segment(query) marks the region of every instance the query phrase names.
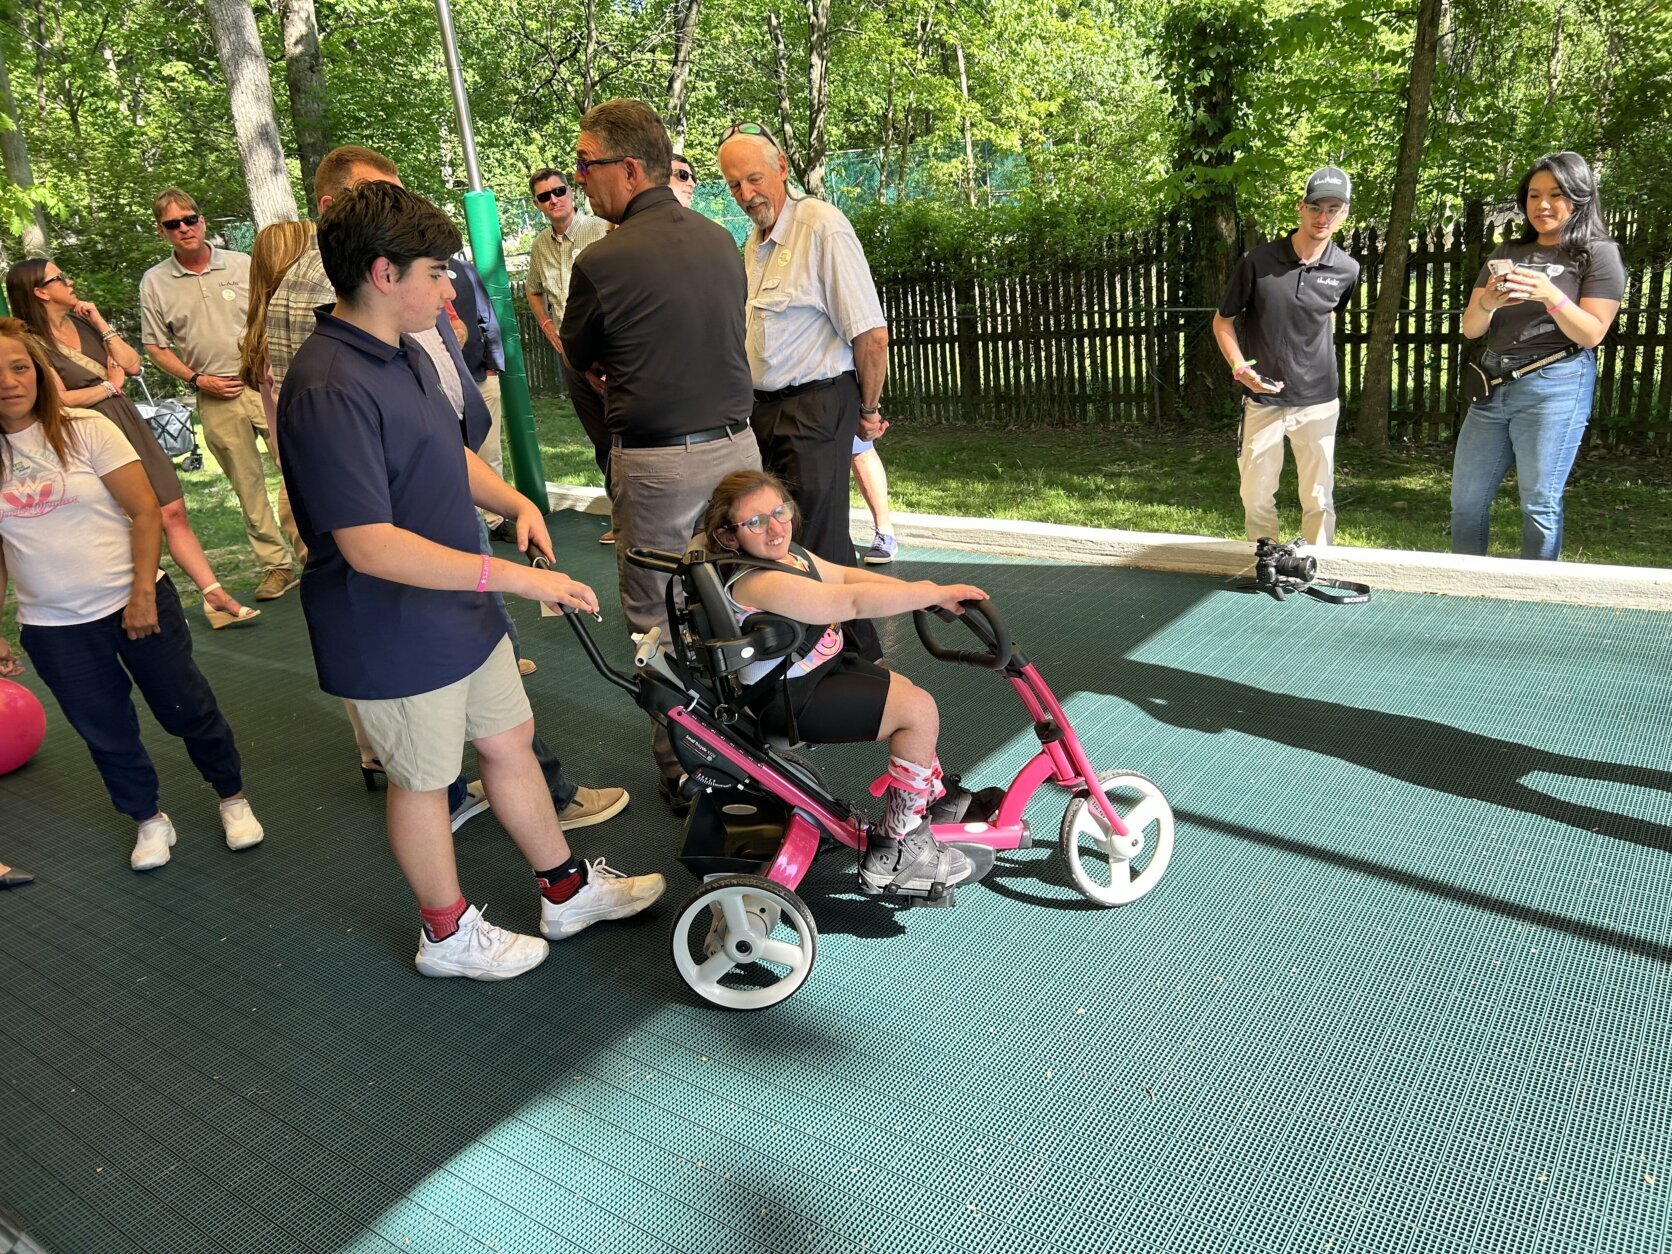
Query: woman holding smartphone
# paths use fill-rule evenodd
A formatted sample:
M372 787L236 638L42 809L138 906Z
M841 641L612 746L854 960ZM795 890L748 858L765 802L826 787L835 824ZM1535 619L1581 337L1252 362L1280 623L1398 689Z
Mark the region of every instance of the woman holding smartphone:
M1516 199L1527 221L1520 239L1501 245L1480 272L1461 325L1465 338L1488 337L1480 367L1493 379L1553 356L1551 364L1494 385L1487 399L1471 405L1456 444L1452 491L1452 548L1456 553L1486 554L1491 503L1511 465L1515 466L1523 520L1521 558L1553 561L1560 556L1563 534L1563 494L1592 406L1596 374L1595 349L1612 325L1624 294L1626 275L1617 244L1607 237L1592 171L1579 153L1561 152L1542 156L1521 180Z

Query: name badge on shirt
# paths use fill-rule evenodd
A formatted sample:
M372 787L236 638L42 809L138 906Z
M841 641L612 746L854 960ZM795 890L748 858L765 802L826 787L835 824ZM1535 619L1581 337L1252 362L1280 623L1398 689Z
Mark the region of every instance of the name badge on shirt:
M222 299L229 302L237 301L237 293L235 289L230 287L222 287L221 292Z

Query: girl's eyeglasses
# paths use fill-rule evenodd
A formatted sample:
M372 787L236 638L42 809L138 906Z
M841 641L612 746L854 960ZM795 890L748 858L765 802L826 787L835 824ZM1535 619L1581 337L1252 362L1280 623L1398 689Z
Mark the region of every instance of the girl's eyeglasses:
M770 521L775 521L784 527L792 526L796 513L793 502L785 501L769 512L757 514L730 524L726 528L734 532L740 529L746 530L753 534L759 534L765 531Z

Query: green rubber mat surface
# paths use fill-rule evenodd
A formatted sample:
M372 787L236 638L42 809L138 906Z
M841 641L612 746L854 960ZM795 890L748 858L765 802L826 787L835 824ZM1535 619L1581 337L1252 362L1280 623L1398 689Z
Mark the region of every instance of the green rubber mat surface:
M48 742L32 764L0 781L0 857L38 873L37 885L0 896L0 1199L48 1251L636 1251L920 1254L1266 1251L1658 1254L1672 1238L1672 615L1381 593L1359 608L1238 595L1214 579L913 551L893 569L908 578L949 571L990 591L1061 700L1099 767L1137 769L1162 785L1179 817L1175 859L1155 892L1119 911L1086 906L1051 847L1066 798L1047 786L1028 811L1040 848L1008 857L952 910L899 911L855 892L851 859L822 859L802 888L820 929L819 959L805 988L762 1014L721 1012L694 999L671 967L666 928L693 881L674 861L679 826L657 801L643 715L589 668L565 625L517 607L539 726L577 780L633 789L625 815L574 836L578 852L670 876L670 894L647 915L563 941L539 971L502 985L421 979L412 971L416 911L385 845L381 796L363 791L341 705L317 692L298 597L275 602L252 628L197 635L198 655L238 735L266 844L235 856L221 843L213 801L179 748L142 715L181 840L168 867L143 877L127 870L131 834L50 698ZM886 637L897 664L938 695L944 761L976 784L1004 783L1036 747L1020 705L996 676L930 661L900 619ZM531 930L538 915L526 868L491 814L467 824L457 839L466 893L502 925ZM626 662L601 520L565 514L552 522L565 568L600 588L607 650ZM814 755L840 793L858 798L883 761L880 748L848 745Z

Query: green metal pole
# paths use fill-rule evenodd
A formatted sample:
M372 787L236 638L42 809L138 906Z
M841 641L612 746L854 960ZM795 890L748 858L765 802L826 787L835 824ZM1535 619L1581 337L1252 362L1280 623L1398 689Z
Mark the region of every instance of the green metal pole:
M504 262L502 233L495 195L483 186L476 155L472 119L457 50L449 0L436 0L438 21L458 122L470 189L465 196L466 222L476 268L482 277L501 330L506 366L501 378L503 428L509 439L514 485L544 513L550 508L539 448L534 431L531 402L518 326Z
M477 269L482 277L500 327L506 367L500 378L504 428L509 445L515 487L545 512L549 506L540 451L534 428L531 399L517 319L504 259L502 235L496 197L491 189L467 192L464 198L467 228Z

